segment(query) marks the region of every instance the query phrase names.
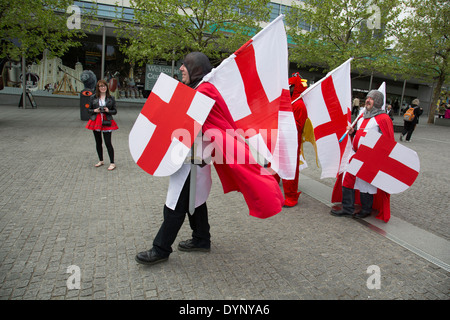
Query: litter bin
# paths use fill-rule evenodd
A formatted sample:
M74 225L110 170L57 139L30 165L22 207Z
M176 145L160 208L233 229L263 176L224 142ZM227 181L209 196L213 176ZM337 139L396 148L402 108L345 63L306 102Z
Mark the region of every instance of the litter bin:
M89 115L88 111L89 105L89 101L94 92L93 91L93 90L88 89L84 89L81 91L80 98L80 116L81 120L89 120Z

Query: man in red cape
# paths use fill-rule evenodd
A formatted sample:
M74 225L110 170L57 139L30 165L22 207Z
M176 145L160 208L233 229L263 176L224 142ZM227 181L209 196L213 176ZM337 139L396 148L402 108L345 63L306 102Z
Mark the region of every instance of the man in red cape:
M353 216L357 218L365 218L371 214L372 208L378 210L379 214L375 217L388 223L390 216L390 194L387 193L354 176L349 173L341 173L338 177L333 190L331 202L335 203L342 202L342 209L333 207L330 213L335 216ZM367 131L372 130L377 130L390 139L394 140L394 135L392 121L386 113L381 108L383 104L384 98L383 94L377 90L373 90L368 93L365 104L365 111L359 118L356 125L357 130L350 128L349 133L352 138L352 142L353 150L356 152L358 148L360 139L366 135ZM361 204L361 212L354 214L354 203Z

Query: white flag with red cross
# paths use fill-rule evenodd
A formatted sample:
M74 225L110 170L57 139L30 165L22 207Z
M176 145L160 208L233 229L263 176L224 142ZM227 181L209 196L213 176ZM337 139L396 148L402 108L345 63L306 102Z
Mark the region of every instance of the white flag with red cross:
M416 152L375 131L369 131L366 136L362 138L357 151L354 155L346 171L382 190L390 194L394 194L402 192L409 188L415 181L420 171L420 163L419 158Z
M129 134L129 148L133 159L144 171L155 176L169 176L178 170L185 160L197 136L215 101L163 73L161 73Z
M383 82L378 89L378 91L380 91L383 95L384 98L382 107L380 108L385 111L386 109L386 84L387 83Z
M224 100L240 132L261 155L271 163L271 168L279 174L283 179L294 179L297 162L297 131L291 105L288 78L288 53L287 38L283 21L284 16L280 15L239 49L202 79L212 84L217 88Z
M347 134L341 142L338 141L346 132L347 128L351 123L351 87L350 64L352 59L349 59L340 66L327 74L326 76L303 92L301 96L306 106L308 112L308 116L312 123L316 142L319 161L322 169L321 178L329 177L334 178L340 173L344 171L351 154L351 143Z

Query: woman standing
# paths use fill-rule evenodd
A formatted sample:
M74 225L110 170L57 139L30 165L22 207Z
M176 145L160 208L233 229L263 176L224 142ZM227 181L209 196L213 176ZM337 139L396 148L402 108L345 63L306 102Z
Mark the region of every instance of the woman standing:
M115 99L110 94L106 80L100 80L97 82L95 95L91 96L88 112L90 116L90 119L87 124L86 128L93 131L96 143L96 148L98 155L99 161L94 167L99 167L104 165L103 157L102 138L102 131L110 160L110 165L107 170L113 170L117 167L114 162L114 151L111 140L112 131L117 130L118 127L112 116L117 113Z

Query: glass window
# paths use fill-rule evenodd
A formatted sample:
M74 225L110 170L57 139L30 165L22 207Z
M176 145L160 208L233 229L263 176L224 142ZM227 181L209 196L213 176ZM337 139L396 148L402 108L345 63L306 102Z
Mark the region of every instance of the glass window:
M270 9L270 12L269 17L270 21L272 21L276 19L279 16L280 12L280 4L270 2L268 5Z

